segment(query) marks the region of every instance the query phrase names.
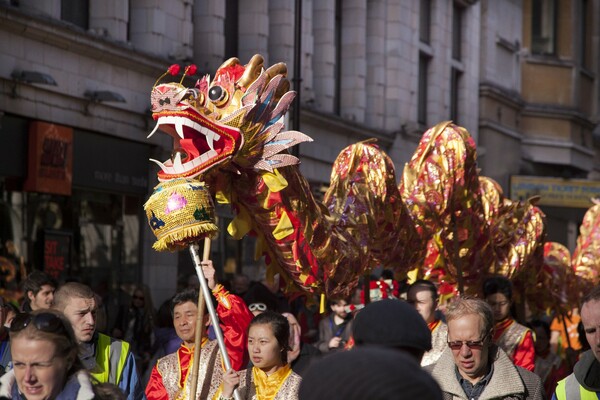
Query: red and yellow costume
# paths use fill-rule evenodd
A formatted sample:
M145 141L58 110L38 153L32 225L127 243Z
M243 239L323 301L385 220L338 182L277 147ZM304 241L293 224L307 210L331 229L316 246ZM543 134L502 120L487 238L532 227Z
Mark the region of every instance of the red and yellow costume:
M148 400L184 400L189 398L189 386L191 379L190 368L193 363L194 346L190 347L182 344L178 351L159 359L153 369L145 392ZM212 291L218 302L217 311L219 317L228 354L233 368L238 371L248 363L246 347L248 326L253 316L241 298L230 294L221 285L217 285ZM204 338L201 345L202 349L199 362L199 374L197 392L197 399L203 399L212 398L217 391L222 381L223 371L223 365L216 341L211 341Z
M424 354L421 362L421 366L426 366L435 363L440 357L442 353L446 350L447 346L447 337L448 333L447 324L440 320L435 320L434 322L428 323L428 327L431 333L432 339L432 349Z
M238 391L243 399L256 400L297 400L299 388L302 378L293 371L288 363L282 368L270 375L268 375L260 369L256 367L251 368L240 372L240 383L238 387Z
M535 352L532 331L524 326L519 324L510 317L497 323L494 328L493 342L506 352L515 365L519 366L533 372L535 365Z

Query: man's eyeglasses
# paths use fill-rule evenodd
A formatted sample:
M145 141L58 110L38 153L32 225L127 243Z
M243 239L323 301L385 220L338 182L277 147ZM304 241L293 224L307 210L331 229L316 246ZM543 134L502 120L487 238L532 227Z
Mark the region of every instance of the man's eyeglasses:
M468 348L472 350L480 350L483 348L485 341L488 336L490 332L488 332L481 340L473 341L447 341L448 347L449 347L453 350L458 350L462 349L463 345L467 345Z
M263 312L267 310L267 306L263 303L251 303L248 308L251 312L254 311L258 311Z
M33 322L34 326L39 330L50 333L66 333L67 331L63 322L60 317L52 313L44 312L34 315L27 313L20 313L15 316L10 326L10 332L18 332L24 329Z

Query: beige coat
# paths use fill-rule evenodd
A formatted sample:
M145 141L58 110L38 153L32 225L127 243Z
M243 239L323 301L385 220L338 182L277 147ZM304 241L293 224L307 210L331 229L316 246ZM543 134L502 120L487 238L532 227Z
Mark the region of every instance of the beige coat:
M544 399L544 392L542 383L539 377L531 372L514 365L504 351L493 345L490 351L490 356L493 360L494 370L491 379L478 400L505 399L538 400ZM449 347L441 356L437 363L424 368L431 374L441 387L445 400L468 400L456 376L454 358Z

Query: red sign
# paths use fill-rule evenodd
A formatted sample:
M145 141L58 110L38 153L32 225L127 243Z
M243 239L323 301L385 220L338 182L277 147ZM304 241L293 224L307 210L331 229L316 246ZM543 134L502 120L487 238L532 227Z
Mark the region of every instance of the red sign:
M30 123L29 134L28 173L23 190L64 195L71 195L72 171L72 148L73 132L72 128L38 121Z
M44 238L44 272L57 280L63 272L69 268L70 260L70 252L71 238L70 234L55 233L46 232Z

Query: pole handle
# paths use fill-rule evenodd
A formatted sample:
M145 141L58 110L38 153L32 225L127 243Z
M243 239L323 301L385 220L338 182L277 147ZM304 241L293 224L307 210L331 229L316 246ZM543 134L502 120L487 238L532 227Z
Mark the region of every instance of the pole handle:
M203 332L203 326L205 303L204 297L201 291L199 291L197 310L197 316L195 332L195 338L194 355L192 369L190 393L190 399L194 400L196 398L199 374L199 362L201 351L201 347ZM203 258L203 262L209 259L210 254L211 238L206 237L204 241Z
M222 331L220 327L218 317L212 302L212 295L205 278L200 263L198 250L199 248L198 244L192 244L190 247L190 251L200 283L200 288L204 298L210 317L225 369L229 371L232 367L225 344ZM237 388L233 393L234 400L242 400ZM206 247L204 250L204 254L206 254Z

